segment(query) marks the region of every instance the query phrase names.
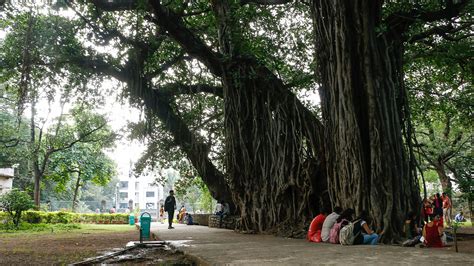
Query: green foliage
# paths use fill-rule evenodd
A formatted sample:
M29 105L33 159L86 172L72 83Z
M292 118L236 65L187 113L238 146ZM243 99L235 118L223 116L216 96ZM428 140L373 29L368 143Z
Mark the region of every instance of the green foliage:
M176 196L178 200L189 203L195 212L198 208L198 205L204 211L209 213L213 212L214 208L214 204L215 200L213 199L207 186L203 181L201 177L197 176L184 176L176 182L175 187Z
M18 226L23 212L33 207L33 203L30 197L27 193L21 191L14 189L0 196L0 210L3 210L9 214L15 226Z
M0 232L8 232L6 233L19 231L26 232L43 232L47 231L51 232L60 231L69 231L77 229L81 229L81 226L77 224L49 224L39 223L33 224L31 223L21 222L18 227L14 227L9 224L0 224Z
M412 26L410 34L414 38L407 41L404 68L406 75L406 84L416 140L415 150L422 168L436 171L450 177L449 182L456 182L461 192L469 194L469 189L464 188L471 182L468 174L462 174L473 170L467 158L472 157L474 124L473 116L474 106L472 101L474 92L474 62L472 55L471 27L467 27L471 22L466 21L466 16L462 17L453 21L440 21L429 25L421 21ZM441 8L446 3L441 1L437 3L427 3L414 5L409 3L397 5L393 3L389 5L396 8L421 9L429 11ZM455 29L443 34L437 34L419 35L419 33L427 32L434 28L442 28L445 27ZM471 8L465 8L467 17L472 7L471 2Z
M85 214L81 213L63 212L52 212L34 211L30 210L25 212L21 219L21 222L31 224L64 224L87 223L110 224L128 224L128 220L129 214L122 214L118 213L114 214L101 214L89 213ZM9 217L7 212L0 212L0 221L5 220Z

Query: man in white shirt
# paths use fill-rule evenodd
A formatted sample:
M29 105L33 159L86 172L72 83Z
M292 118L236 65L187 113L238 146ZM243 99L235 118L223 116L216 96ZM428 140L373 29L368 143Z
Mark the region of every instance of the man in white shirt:
M223 212L223 204L222 206L221 202L217 202L215 210L215 214L218 215L222 214Z
M321 234L321 238L323 242L328 242L329 240L330 231L332 227L336 222L337 218L338 218L342 211L342 208L340 207L335 207L333 212L326 217L323 224Z

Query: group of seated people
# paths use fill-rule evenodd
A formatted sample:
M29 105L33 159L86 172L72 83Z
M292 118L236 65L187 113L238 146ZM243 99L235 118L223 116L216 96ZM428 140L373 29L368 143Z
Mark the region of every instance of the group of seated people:
M441 216L438 214L431 214L429 217L428 222L424 224L422 229L418 227L417 222L417 215L413 212L409 212L406 220L404 226L404 232L407 239L403 244L403 246L414 246L419 243L423 246L430 247L443 247L446 240L443 231L443 222Z
M356 212L350 208L343 211L341 207L335 207L333 212L328 215L328 211L323 210L319 215L315 217L311 223L307 236L308 241L313 242L321 242L337 244L340 243L340 234L343 228L350 225L351 233L353 234L348 244L364 244L377 245L379 237L370 227L370 218L367 211L362 211L360 215L356 219L352 219ZM346 244L348 243L344 240Z
M341 207L335 207L333 212L328 215L328 211L323 211L312 220L307 235L307 240L311 242L320 242L338 244L354 244L352 245L364 244L377 245L380 236L370 228L371 223L369 215L367 211L362 211L356 219L353 219L355 212L350 208L343 211ZM439 214L432 214L427 222L422 228L418 228L417 217L414 212L410 212L407 217L403 226L403 232L407 240L401 245L406 246L414 246L418 244L427 247L443 247L446 241L443 232L443 224ZM349 242L347 240L347 234L342 231L352 230ZM343 228L348 226L347 230Z

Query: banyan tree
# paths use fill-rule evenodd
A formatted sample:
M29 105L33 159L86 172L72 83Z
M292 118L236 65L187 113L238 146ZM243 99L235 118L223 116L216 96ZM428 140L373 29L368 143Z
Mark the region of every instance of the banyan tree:
M172 139L171 144L177 146L189 159L216 199L232 203L242 231L275 232L287 235L297 235L321 208L339 206L369 211L377 228L383 230L384 241L396 240L400 235L404 213L419 208L419 191L410 141L411 125L404 84L403 63L405 42L457 28L450 23L469 12L468 1L436 1L419 4L415 1L327 0L292 1L288 0L136 1L117 0L111 1L92 0L88 1L68 1L68 7L74 9L82 25L106 44L112 40L127 54L117 60L103 54L82 50L70 56L69 62L87 68L98 74L111 76L126 84L126 93L134 103L145 107L151 118L157 119ZM184 95L205 95L215 97L213 102L223 113L223 120L216 119L222 130L222 146L223 159L220 164L213 154L215 142L207 141L187 119L186 106L179 98ZM322 116L318 115L301 101L296 84L317 87L321 98ZM314 48L315 61L308 65L311 82L305 83L304 71L291 77L280 72L300 67L297 63L290 64L284 61L291 57L307 63L304 51ZM166 76L173 67L182 66L191 61L206 69L197 83L192 70L180 78ZM299 33L285 31L284 27L291 27L300 22ZM284 45L293 40L306 41L290 49ZM136 23L128 25L121 23L120 17ZM313 39L299 38L302 32Z

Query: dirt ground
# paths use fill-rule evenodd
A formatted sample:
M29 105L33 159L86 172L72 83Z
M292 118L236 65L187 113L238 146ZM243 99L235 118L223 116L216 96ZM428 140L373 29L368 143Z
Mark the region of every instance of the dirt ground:
M463 253L472 253L474 250L474 227L466 227L464 228L460 228L457 233L458 235L458 252ZM455 247L453 242L449 242L447 247L443 248L444 249L450 251L455 252Z
M130 231L120 232L83 232L55 233L36 235L24 235L12 237L6 236L0 236L0 265L63 265L80 261L86 258L99 255L101 251L109 251L114 248L123 248L130 240L138 240L138 234L135 228L130 228Z

